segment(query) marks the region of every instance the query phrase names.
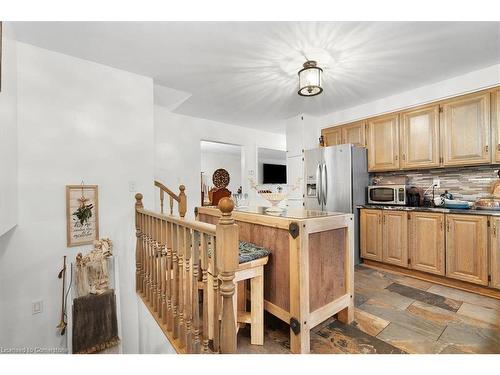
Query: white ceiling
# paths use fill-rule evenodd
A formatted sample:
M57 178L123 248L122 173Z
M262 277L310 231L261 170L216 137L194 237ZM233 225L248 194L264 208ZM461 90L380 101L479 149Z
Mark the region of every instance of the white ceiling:
M484 22L281 22L14 22L16 38L21 41L140 74L153 77L156 85L167 87L154 92L167 92L167 98L174 97L173 105L167 104L174 112L233 124L283 133L284 120L300 113L322 115L495 64L500 62L500 22ZM305 59L316 59L324 71L324 93L317 97L305 98L297 95L297 73Z

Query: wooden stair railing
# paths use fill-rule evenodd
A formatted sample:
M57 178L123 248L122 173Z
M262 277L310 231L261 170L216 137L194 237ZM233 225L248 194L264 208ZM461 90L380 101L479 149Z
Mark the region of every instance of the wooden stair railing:
M136 290L175 349L179 353L236 353L236 336L233 297L235 290L235 272L238 266L238 227L232 218L233 202L230 198L223 198L218 205L222 215L217 225L208 224L144 210L141 193L135 195L136 249ZM208 301L208 277L213 277L214 307L209 310ZM208 315L210 311L214 316L214 337L210 346L209 341Z
M170 215L174 215L173 214L174 199L178 203L178 212L180 217L184 218L187 210L187 197L185 193L185 186L180 184L179 189L179 193L178 195L164 185L160 182L155 180L154 185L160 189L160 211L163 215L164 211L164 204L165 192L169 197L170 211Z

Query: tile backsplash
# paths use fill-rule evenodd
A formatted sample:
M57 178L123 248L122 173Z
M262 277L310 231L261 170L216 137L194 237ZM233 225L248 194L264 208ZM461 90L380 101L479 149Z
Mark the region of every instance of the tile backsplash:
M401 178L406 178L406 185L409 187L414 186L419 187L425 190L432 185L435 178L439 178L440 182L440 188L435 190L436 196L447 190L457 199L461 199L474 202L477 198L490 196L492 183L499 178L497 173L500 167L499 165L488 166L481 166L457 168L439 169L416 171L403 171L379 173L375 173L371 174L371 181L380 179L380 184L399 180ZM427 195L432 195L432 189L430 189Z

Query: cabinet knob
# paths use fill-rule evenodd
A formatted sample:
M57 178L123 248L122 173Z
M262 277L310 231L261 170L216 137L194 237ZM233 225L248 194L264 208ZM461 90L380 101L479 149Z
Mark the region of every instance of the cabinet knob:
M497 145L497 150L500 151L500 144Z

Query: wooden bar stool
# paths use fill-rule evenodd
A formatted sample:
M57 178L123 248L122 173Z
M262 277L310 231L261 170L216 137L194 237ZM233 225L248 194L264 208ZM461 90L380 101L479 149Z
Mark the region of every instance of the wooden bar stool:
M233 297L233 303L235 311L236 330L238 331L239 325L247 323L251 324L251 344L258 345L263 345L264 341L264 266L268 261L269 250L245 241L239 241L239 267L235 274L234 282L238 284ZM213 318L214 300L214 291L213 287L214 278L209 268L208 288L209 328L209 338L212 339L214 326ZM250 281L250 296L251 312L246 312L246 298L243 298L243 303L238 304L238 291L246 292L245 280ZM240 309L237 308L240 304Z

